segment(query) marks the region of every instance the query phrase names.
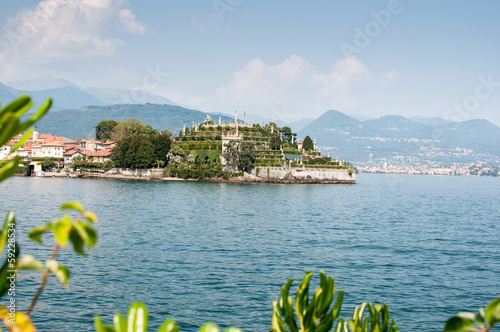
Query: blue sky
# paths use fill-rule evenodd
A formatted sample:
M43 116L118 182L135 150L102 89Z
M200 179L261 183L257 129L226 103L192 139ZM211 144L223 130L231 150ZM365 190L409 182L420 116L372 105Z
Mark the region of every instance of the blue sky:
M500 41L498 37L500 5L499 1L413 1L409 0L373 1L331 1L191 0L174 1L132 0L20 0L0 3L0 24L3 30L0 40L0 83L52 75L67 79L83 87L133 88L144 87L152 93L164 96L182 105L205 111L231 113L237 111L291 121L304 117L316 117L330 109L372 117L393 114L408 116L437 116L460 121L483 117L500 126Z

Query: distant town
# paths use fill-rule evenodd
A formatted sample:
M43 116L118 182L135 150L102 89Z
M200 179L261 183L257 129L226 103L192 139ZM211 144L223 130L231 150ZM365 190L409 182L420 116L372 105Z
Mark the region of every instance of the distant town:
M464 166L443 167L423 166L369 166L357 167L358 173L396 174L423 175L437 175L460 176L499 176L500 167L496 166L496 167L485 165L466 165Z

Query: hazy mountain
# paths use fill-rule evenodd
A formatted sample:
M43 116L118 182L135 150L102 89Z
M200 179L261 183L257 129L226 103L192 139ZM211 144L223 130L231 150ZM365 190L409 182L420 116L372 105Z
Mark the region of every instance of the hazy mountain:
M433 120L432 122L440 125L425 124L400 116L391 115L371 120L361 121L337 111L328 111L297 133L301 139L308 135L312 138L316 138L318 146L323 147L323 152L330 152L331 156L346 160L350 160L357 164L375 163L403 164L409 161L413 164L423 163L428 164L436 163L449 164L455 162L465 163L482 161L493 162L500 159L500 128L485 120L471 120L459 123Z
M446 125L447 124L452 123L454 122L450 120L446 120L442 118L436 117L429 117L418 116L410 118L410 120L417 122L434 126Z
M163 104L179 106L179 105L166 98L153 94L145 90L141 90L137 91L122 89L115 89L105 88L89 87L82 90L98 98L103 102L109 105L120 104L143 104L147 103L156 104Z
M10 101L21 95L26 94L34 99L35 105L40 104L49 97L53 98L54 102L52 109L54 111L79 108L89 106L105 106L117 104L146 104L144 103L177 105L169 99L154 94L147 91L137 91L122 89L114 89L90 87L91 88L82 88L64 79L47 76L47 77L22 81L11 82L8 86L0 83L0 97L4 101Z
M7 104L16 98L23 95L27 95L31 97L35 105L33 111L49 97L53 99L53 105L52 110L56 111L69 108L80 107L92 105L96 105L100 106L107 105L94 96L82 91L79 87L67 86L58 88L36 91L18 90L7 86L0 83L0 96L3 104Z
M316 119L304 118L303 119L289 123L285 124L287 126L291 128L292 130L292 131L296 132L302 129L314 121Z
M299 120L293 121L284 120L273 118L263 117L259 115L255 114L247 114L246 122L251 123L251 122L260 124L264 123L266 124L270 122L275 122L279 127L287 126L291 128L292 130L297 131L308 125L310 123L314 121L314 119L307 118L303 118Z
M51 75L41 78L31 79L20 81L9 82L8 85L13 88L17 90L34 91L55 89L65 87L70 87L79 88L78 86L64 79L60 78L55 78Z
M176 134L183 128L183 124L186 123L186 127L191 128L192 122L201 123L206 119L207 113L184 108L179 106L148 104L143 105L137 104L128 104L126 105L117 105L100 107L94 106L75 109L64 110L56 112L50 112L36 124L38 129L41 133L49 133L70 138L83 137L90 135L95 135L95 126L101 121L107 119L112 119L116 121L122 121L126 120L130 117L138 119L158 130L168 129L176 132ZM223 123L235 121L234 119L226 116L222 116ZM213 116L213 121L218 121L218 116L216 120Z
M433 128L431 126L415 122L402 116L392 115L388 115L380 118L379 119L367 120L363 122L367 127L371 129L371 133L376 136L406 138L428 138L432 133Z
M25 91L17 90L19 95L26 94L30 96L34 101L35 105L39 105L49 97L53 99L53 105L52 110L57 111L71 108L89 106L91 105L96 106L108 105L96 97L84 91L77 87L69 86L65 87L36 91Z
M358 120L363 121L375 119L374 117L370 117L359 114L347 114L351 117Z
M0 84L0 99L2 103L3 107L4 106L14 99L17 95L16 94L16 90L1 83Z

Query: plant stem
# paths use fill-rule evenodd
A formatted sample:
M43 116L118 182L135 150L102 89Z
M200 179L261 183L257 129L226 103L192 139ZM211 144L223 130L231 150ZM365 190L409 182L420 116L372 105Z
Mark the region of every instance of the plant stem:
M47 282L50 272L47 268L43 275L41 284L31 303L31 304L27 312L28 317L29 316L34 308L39 297L43 291ZM60 247L58 243L56 243L53 250L51 258L52 261L56 258L58 251Z

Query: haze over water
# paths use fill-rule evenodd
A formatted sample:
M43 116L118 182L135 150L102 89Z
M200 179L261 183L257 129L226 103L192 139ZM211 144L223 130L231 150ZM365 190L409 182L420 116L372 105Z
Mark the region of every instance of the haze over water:
M320 269L334 277L337 289L345 290L342 316L350 317L353 307L364 302L387 303L401 331L441 331L447 318L461 311L475 311L500 295L500 203L500 180L496 178L369 175L360 174L355 185L266 185L190 182L157 182L102 179L12 178L1 185L0 213L15 210L18 221L17 239L21 241L22 254L33 254L41 260L49 259L51 238L45 239L46 251L27 241L27 230L55 216L59 205L66 200L78 200L98 215L98 245L85 257L80 257L68 250L61 251L59 258L73 272L69 290L64 290L52 276L32 316L40 331L81 331L93 329L93 315L98 314L109 324L115 311L125 313L131 302L142 301L148 305L150 324L155 331L164 319L173 317L184 331L195 331L203 322L211 321L223 326L236 325L247 331L268 331L271 326L271 303L278 298L281 287L289 277L296 278L293 290L308 269L317 275ZM40 273L23 271L18 282L20 310L27 307L41 279ZM318 278L311 281L314 289Z

